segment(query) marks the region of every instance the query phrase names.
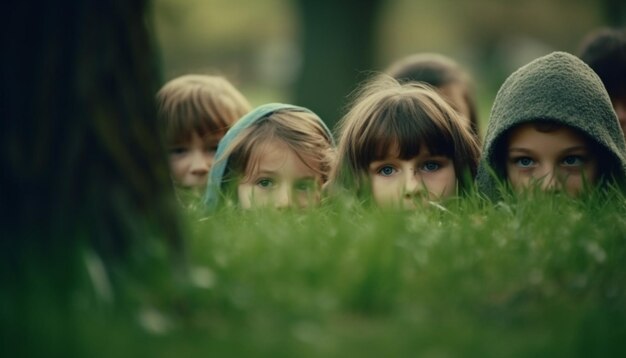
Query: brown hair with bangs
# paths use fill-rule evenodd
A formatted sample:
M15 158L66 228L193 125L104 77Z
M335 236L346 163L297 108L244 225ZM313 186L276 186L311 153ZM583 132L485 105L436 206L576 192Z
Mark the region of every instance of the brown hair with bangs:
M304 164L321 176L322 184L327 181L334 161L334 151L333 140L316 115L312 113L287 109L282 109L262 118L247 128L227 147L219 160L228 160L225 172L222 181L222 190L232 199L236 198L236 188L239 182L249 179L258 169L261 158L257 153L261 152L260 148L268 145L272 142L278 140L286 144L298 157Z
M339 123L339 137L337 165L331 176L331 191L342 190L353 193L362 199L369 195L368 167L371 162L383 159L395 151L400 159L406 160L418 156L422 143L432 155L442 155L452 159L461 192L467 192L471 187L475 175L479 157L479 146L470 129L466 127L452 108L428 85L416 83L400 84L397 80L385 75L381 75L368 82L357 92L352 107Z
M166 83L157 94L158 118L165 142L170 145L189 141L193 132L197 132L201 138L212 136L221 138L231 125L251 109L247 99L224 77L216 76L191 74L178 77Z

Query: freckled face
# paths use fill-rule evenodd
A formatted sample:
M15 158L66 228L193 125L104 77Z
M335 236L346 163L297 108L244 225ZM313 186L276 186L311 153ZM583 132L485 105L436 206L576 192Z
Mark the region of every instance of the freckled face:
M380 206L407 209L416 209L419 200L440 200L454 195L456 191L456 176L452 159L444 156L431 155L425 146L422 146L418 156L405 160L399 158L394 154L390 154L387 158L370 163L369 172L373 199Z
M239 183L238 188L239 203L242 208L247 209L258 207L295 208L305 208L319 203L322 179L319 173L312 169L314 163L304 163L288 145L281 141L276 140L258 148L259 152L254 154L259 157L258 170L248 175L248 179Z
M506 168L508 178L513 188L520 189L525 188L535 183L544 191L553 190L563 190L571 195L576 196L583 190L586 184L595 184L597 180L598 165L596 156L591 150L589 143L583 136L567 126L563 126L548 132L538 131L532 123L517 126L512 132L509 138Z

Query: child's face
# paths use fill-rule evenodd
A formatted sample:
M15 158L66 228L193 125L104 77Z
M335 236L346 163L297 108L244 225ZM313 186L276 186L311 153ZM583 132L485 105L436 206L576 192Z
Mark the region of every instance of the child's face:
M533 123L527 123L513 129L509 138L506 169L508 179L514 188L519 189L527 187L533 183L537 183L542 190L563 190L572 195L576 195L583 190L585 183L592 184L596 183L598 167L596 155L592 151L588 142L583 136L567 126L562 126L547 132L538 131Z
M398 158L396 154L389 154L385 159L369 163L369 176L371 183L373 200L379 205L385 207L393 207L405 209L413 209L417 207L418 201L429 200L437 200L449 197L455 194L456 188L456 175L453 160L445 156L439 156L431 155L426 147L422 145L418 156L405 160Z
M288 145L281 141L275 140L260 147L258 153L254 153L259 159L257 170L244 181L240 182L238 186L238 196L240 206L245 209L268 206L278 208L302 208L319 203L322 180L321 175L305 164ZM307 163L313 167L312 163Z
M204 139L199 136L197 132L193 132L190 141L169 146L169 159L171 174L175 183L181 187L196 188L204 188L207 183L207 176L212 165L217 145L221 136L208 137Z

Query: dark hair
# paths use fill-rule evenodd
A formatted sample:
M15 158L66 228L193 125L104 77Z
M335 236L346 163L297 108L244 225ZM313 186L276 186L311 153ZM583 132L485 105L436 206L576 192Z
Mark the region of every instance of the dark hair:
M342 119L339 126L340 136L337 152L337 164L331 175L332 186L356 193L357 197L363 197L367 192L367 172L370 163L383 158L395 147L401 160L418 156L423 143L432 155L443 155L453 160L456 176L462 193L468 191L472 185L472 179L476 173L479 151L479 145L467 127L462 125L455 111L430 87L424 84L412 83L401 84L396 80L388 76L380 76L363 86L350 110Z
M393 63L385 70L385 73L402 83L413 82L422 82L437 88L441 88L448 85L460 85L463 91L463 97L468 107L470 113L469 118L471 129L477 140L480 141L479 121L473 91L472 81L470 77L454 60L440 54L430 53L424 53L407 56Z
M581 43L579 53L579 57L593 69L599 76L611 98L626 94L626 30L622 29L618 29L602 28L591 33L585 37Z

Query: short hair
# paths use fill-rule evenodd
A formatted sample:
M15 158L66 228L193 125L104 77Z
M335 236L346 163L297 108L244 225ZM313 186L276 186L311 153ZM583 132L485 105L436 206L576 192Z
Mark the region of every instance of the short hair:
M222 180L221 187L223 192L232 197L233 186L240 181L249 179L248 175L257 170L261 159L257 154L259 149L273 141L278 140L286 144L298 157L303 163L321 176L323 182L326 182L334 162L334 153L333 140L330 134L323 125L320 119L313 113L290 109L280 109L257 121L241 132L225 150L218 160L227 160L226 168ZM314 165L308 164L312 160Z
M421 53L407 56L391 64L384 72L396 79L401 83L412 82L424 82L434 87L439 88L449 85L459 85L463 90L463 97L470 111L470 120L471 129L477 140L480 140L480 125L478 117L476 102L474 97L472 80L468 73L464 71L458 63L446 56L435 53Z
M372 161L383 159L391 149L396 149L401 159L408 159L418 155L423 143L432 155L443 155L452 159L460 190L464 193L470 189L476 170L479 157L479 146L473 134L460 122L456 112L428 85L410 82L403 84L388 76L382 75L365 84L357 94L351 109L341 120L339 124L340 137L337 152L337 164L331 176L332 190L343 189L355 193L357 197L364 198L367 194L368 183L367 174L369 165Z
M170 143L184 142L190 140L192 133L197 132L199 136L203 137L208 134L218 133L222 134L226 132L231 125L251 109L247 100L232 84L223 77L205 75L191 74L178 77L166 83L157 94L158 118L165 142Z
M621 95L626 94L626 29L621 29L601 28L590 33L582 40L579 51L579 57L593 69L600 78L611 98Z

